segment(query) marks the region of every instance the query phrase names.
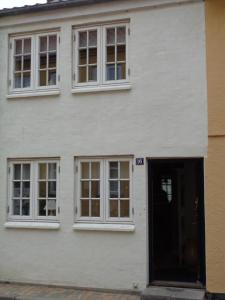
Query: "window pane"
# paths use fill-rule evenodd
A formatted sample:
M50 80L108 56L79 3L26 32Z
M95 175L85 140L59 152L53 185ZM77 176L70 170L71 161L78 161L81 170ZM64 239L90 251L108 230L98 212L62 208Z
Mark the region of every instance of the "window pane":
M99 179L100 177L100 163L98 162L92 162L91 167L91 178L94 179Z
M120 203L120 217L129 217L129 200L121 200Z
M57 36L55 35L50 35L49 38L49 51L53 51L56 50L57 47L56 46L57 42L56 44L57 38Z
M56 216L56 199L51 199L49 200L48 201L48 216Z
M127 79L126 78L126 64L124 63L120 63L122 64L118 64L117 67L117 80Z
M84 198L88 198L89 196L89 181L84 181L82 182L81 183L81 197Z
M20 56L16 57L15 58L15 71L21 71L22 69L22 57Z
M30 180L30 164L23 164L23 179L25 180L27 180L25 179Z
M13 76L16 76L14 77L15 83L15 88L21 88L21 73L17 73Z
M79 32L79 47L86 47L87 45L87 32Z
M120 197L123 198L129 198L129 181L120 181Z
M97 62L97 48L93 48L89 49L89 64L96 64Z
M46 216L46 200L39 200L39 216Z
M39 179L46 179L46 163L40 163L39 166Z
M115 80L115 65L113 64L109 64L111 65L107 65L107 71L106 69L107 75L107 80L111 81L109 80Z
M118 162L111 162L109 163L110 171L110 175L109 173L110 179L112 179L118 178Z
M30 87L31 79L31 73L30 72L27 72L23 73L23 87L25 88Z
M56 196L56 182L54 181L52 182L48 182L48 197L55 198Z
M22 40L16 40L15 43L15 54L22 54Z
M40 86L46 86L46 85L47 81L46 83L47 77L47 71L40 71Z
M23 182L22 185L22 197L30 197L30 182Z
M20 200L16 199L14 199L13 202L13 215L20 215Z
M47 55L45 54L41 54L40 57L40 69L46 69L47 67Z
M81 200L81 216L86 217L84 216L89 216L89 200Z
M91 184L91 197L94 198L100 198L100 182L98 181L92 181Z
M89 31L89 46L96 46L97 44L97 30L93 30L95 31Z
M128 179L129 177L129 162L120 162L120 178L123 179Z
M89 177L89 163L87 162L82 162L81 165L81 178L84 179L88 179Z
M87 81L87 71L86 73L87 68L85 67L79 67L79 82L82 83Z
M92 200L91 203L91 216L94 217L100 217L100 200Z
M110 200L110 217L116 217L120 216L118 214L118 200Z
M115 44L115 28L110 28L108 29L107 30L107 44Z
M89 81L97 81L97 66L91 66L89 67L89 71L88 75L89 77Z
M85 49L81 49L83 50L79 50L79 65L83 65L87 64L87 50Z
M43 36L45 37L40 37L40 52L41 52L47 51L47 36Z
M19 198L20 196L20 189L21 183L19 182L14 182L13 187L13 197L15 197Z
M110 181L110 198L118 198L118 181Z
M39 182L39 197L42 198L46 198L47 197L46 192L46 182Z
M22 215L25 216L29 216L30 214L30 201L27 199L23 199L22 202Z
M115 62L115 47L113 46L109 46L111 47L107 47L107 62Z
M56 85L56 70L49 70L48 73L48 85Z
M118 27L117 30L117 43L125 43L126 41L126 27Z
M55 163L49 163L48 166L48 178L51 179L56 179L56 170L57 164Z
M24 39L24 54L28 54L31 53L31 39L30 38L28 39Z
M49 53L49 68L56 68L56 53Z
M14 167L14 179L16 180L20 180L21 178L21 165L19 164L15 164Z
M29 56L24 56L24 62L23 60L24 65L23 66L23 70L30 70L31 68L31 57Z
M124 45L119 45L121 46L117 46L117 61L126 61L126 46Z

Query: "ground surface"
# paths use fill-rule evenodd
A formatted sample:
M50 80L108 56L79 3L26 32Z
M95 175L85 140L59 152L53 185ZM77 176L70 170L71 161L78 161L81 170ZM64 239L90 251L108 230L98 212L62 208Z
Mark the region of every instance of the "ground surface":
M60 300L139 300L141 297L134 295L122 294L118 294L99 292L81 290L60 288L39 286L28 285L10 284L4 284L0 283L0 299L3 300L55 300L53 299Z

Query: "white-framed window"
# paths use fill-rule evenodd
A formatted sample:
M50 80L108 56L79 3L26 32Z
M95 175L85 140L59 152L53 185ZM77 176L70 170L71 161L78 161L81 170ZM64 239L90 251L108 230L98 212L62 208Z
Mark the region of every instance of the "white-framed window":
M33 221L42 220L57 220L59 215L59 160L9 160L8 193L8 218L14 220L29 220Z
M76 217L77 221L92 222L101 222L105 223L110 222L128 222L132 221L132 158L101 158L97 159L87 158L77 158L75 163L77 172L76 185L77 192L76 203Z
M59 80L59 45L60 41L59 32L50 32L46 33L26 35L21 35L11 36L9 41L10 47L10 56L9 88L10 92L32 92L49 89L54 89L58 88Z
M74 60L74 75L73 86L86 86L99 85L120 84L129 82L128 48L129 23L117 23L119 24L102 25L90 27L74 28L74 42L73 46Z

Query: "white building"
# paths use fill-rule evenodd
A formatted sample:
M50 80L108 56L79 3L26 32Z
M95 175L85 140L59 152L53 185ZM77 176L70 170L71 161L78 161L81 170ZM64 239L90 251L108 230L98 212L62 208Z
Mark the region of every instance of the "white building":
M0 281L40 283L95 288L130 290L143 290L150 282L179 281L177 285L188 282L192 286L205 285L204 248L204 237L195 233L205 232L201 222L204 218L198 209L204 202L202 189L203 159L207 152L207 114L205 52L204 1L170 0L128 0L112 1L68 0L0 11L0 228ZM203 237L199 244L199 236Z

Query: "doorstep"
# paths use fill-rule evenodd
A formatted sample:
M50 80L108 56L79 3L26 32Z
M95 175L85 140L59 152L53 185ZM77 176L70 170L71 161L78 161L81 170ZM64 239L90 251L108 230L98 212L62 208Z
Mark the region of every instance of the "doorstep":
M199 289L182 288L170 287L163 287L159 286L155 287L151 286L153 287L149 287L144 290L141 296L141 300L204 300L205 298L205 290Z

